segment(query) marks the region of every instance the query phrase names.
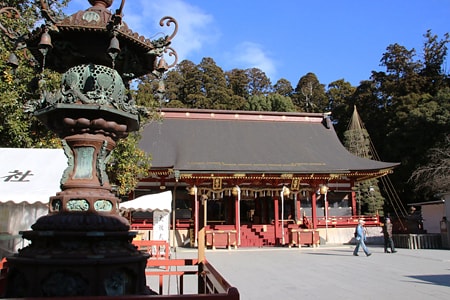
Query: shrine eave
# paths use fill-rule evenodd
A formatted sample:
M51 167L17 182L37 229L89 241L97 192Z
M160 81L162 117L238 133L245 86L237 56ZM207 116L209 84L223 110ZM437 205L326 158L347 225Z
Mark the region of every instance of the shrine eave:
M143 130L140 148L153 156L152 166L154 170L166 168L176 170L182 174L198 174L195 176L211 176L211 174L221 174L226 177L235 174L246 174L246 176L261 176L261 174L275 174L280 177L284 174L293 174L297 177L324 176L338 175L352 177L356 180L378 177L389 174L399 163L382 162L356 156L347 151L338 138L327 114L309 113L286 113L174 109L163 109L161 122L150 123Z
M322 180L330 180L353 179L356 181L380 177L392 173L392 169L386 169L388 170L383 170L367 172L356 172L328 173L302 173L298 174L290 173L225 173L217 173L205 172L201 173L185 172L181 172L177 175L180 180L190 180L194 179L211 180L218 178L225 180L252 181L253 180L282 180L300 179L301 181ZM166 169L151 169L150 174L157 178L164 177L171 179L175 179L175 172L171 167ZM147 182L152 180L143 180Z

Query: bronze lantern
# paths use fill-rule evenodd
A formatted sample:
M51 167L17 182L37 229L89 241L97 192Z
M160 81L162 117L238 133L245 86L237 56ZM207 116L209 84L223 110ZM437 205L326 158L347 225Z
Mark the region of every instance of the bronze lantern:
M122 19L123 0L115 12L110 11L113 0L89 0L91 7L61 19L55 19L46 0L41 0L39 5L46 23L25 35L16 35L1 24L0 28L11 39L22 38L21 42L43 69L48 69L62 74L61 88L56 91L45 91L39 100L29 103L28 107L40 121L61 138L68 165L61 179L61 191L49 199L49 214L39 218L30 231L21 232L24 238L32 242L8 259L10 268L6 296L15 298L26 297L104 296L123 295L144 295L152 292L146 285L145 268L148 255L137 250L131 243L136 234L129 231L129 222L118 214L119 200L113 193L105 169L117 141L139 128L139 115L144 111L135 105L133 100L127 92L129 80L151 73L158 77L176 63L177 54L170 46L178 25L172 17L164 17L159 25L175 26L173 33L152 41L132 31ZM2 8L0 12L18 17L18 10L14 8ZM162 57L167 51L176 60L172 65L168 65ZM11 53L8 64L18 67L17 57Z

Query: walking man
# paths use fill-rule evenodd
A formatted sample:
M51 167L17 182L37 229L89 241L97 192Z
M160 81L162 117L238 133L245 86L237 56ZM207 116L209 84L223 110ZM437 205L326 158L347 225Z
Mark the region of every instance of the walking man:
M385 221L384 228L383 226L384 242L384 252L387 253L394 253L398 252L395 250L394 242L392 236L393 225L392 224L390 218L386 218ZM389 250L388 248L390 248L390 252Z
M364 227L365 220L360 219L356 228L355 231L356 246L353 252L353 256L358 256L358 252L360 247L361 247L366 255L366 256L370 256L371 254L365 244L366 238L366 231Z

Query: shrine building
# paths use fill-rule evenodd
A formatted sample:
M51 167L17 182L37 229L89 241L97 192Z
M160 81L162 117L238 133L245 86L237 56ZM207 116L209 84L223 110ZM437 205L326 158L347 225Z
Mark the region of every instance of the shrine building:
M319 230L325 228L354 227L358 220L356 193L353 188L357 182L389 175L398 164L372 160L355 156L346 150L336 135L329 114L181 109L164 108L161 112L162 120L152 122L144 127L140 144L141 149L152 155L152 165L149 178L142 179L131 198L171 190L173 194L173 210L175 214L171 219L171 227L175 228L177 243L196 245L200 226L206 228L206 245L210 247L256 247L282 245L299 246L303 244L317 245L323 237ZM129 215L132 229L152 229L152 225L144 213L135 212ZM379 225L379 216L364 216L368 225Z

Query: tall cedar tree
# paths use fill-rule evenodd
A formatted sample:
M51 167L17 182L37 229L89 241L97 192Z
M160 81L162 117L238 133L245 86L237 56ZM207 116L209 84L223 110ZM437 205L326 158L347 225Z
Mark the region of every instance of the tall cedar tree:
M329 106L325 91L325 86L319 82L318 78L315 74L310 72L304 76L300 78L300 79L295 89L294 103L301 111L308 112L326 112Z

